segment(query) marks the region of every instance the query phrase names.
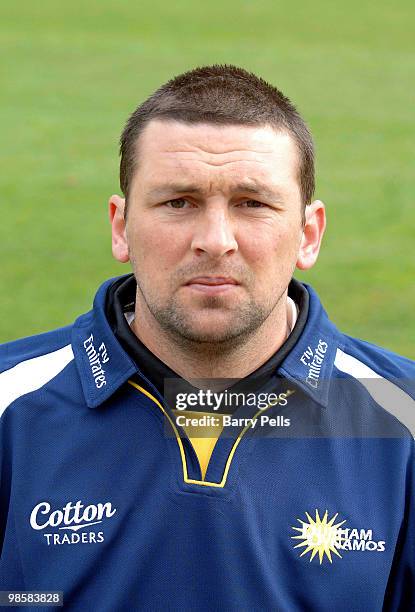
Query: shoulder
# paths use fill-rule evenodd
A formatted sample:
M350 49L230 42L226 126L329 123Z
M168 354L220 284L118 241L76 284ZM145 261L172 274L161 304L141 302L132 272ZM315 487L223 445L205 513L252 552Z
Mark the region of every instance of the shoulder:
M401 381L401 383L415 398L415 361L407 358L389 350L371 343L341 333L335 358L334 365L338 370L348 373L358 378L384 378L390 380Z
M71 332L73 326L69 325L58 329L0 344L0 373L11 368L24 361L30 360L55 351L64 346L70 344Z
M412 437L415 435L415 362L389 350L368 342L342 334L339 342L334 361L334 367L338 372L340 376L357 382L362 391L360 397L364 400L363 405L367 407L366 416L369 420L369 414L377 414L377 419L381 418L384 435L391 435L401 427ZM350 390L355 386L350 384L349 395L356 400L357 395Z
M0 345L0 414L18 398L41 388L58 375L74 358L71 343L71 335L72 325L42 334L20 339Z

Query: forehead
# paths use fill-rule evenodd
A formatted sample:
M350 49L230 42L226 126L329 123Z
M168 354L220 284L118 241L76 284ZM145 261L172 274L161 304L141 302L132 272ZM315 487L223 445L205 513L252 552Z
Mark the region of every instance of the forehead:
M235 179L260 180L272 184L298 185L298 149L293 139L287 132L275 130L272 126L251 126L199 124L189 124L168 120L152 120L144 129L137 144L137 168L134 179L140 177L140 182L155 183L178 178L201 182L206 181L224 184Z

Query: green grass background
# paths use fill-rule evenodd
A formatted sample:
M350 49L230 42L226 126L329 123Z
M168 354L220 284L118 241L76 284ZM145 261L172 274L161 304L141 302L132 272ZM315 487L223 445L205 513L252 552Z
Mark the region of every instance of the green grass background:
M413 35L415 8L410 0L338 3L322 0L310 2L213 0L209 2L96 0L3 2L0 12L1 62L0 113L1 129L0 342L67 324L90 307L96 287L102 280L130 270L112 260L107 209L108 195L118 191L118 136L128 115L157 86L178 72L206 63L234 63L254 71L278 86L295 102L313 130L317 148L317 196L327 204L328 226L320 259L314 270L297 276L315 286L332 319L344 331L415 358L415 256L414 156L415 136L413 85L415 62Z

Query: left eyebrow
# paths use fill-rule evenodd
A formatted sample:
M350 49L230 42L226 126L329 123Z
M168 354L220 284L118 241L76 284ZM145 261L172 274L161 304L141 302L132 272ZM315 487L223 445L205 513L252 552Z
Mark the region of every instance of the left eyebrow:
M240 193L241 192L261 196L271 201L279 201L283 200L283 194L277 190L271 189L265 184L256 181L252 183L250 182L241 182L237 184L233 187L232 191Z
M265 184L256 181L250 182L240 182L232 186L231 191L233 193L247 193L258 196L261 196L270 201L283 201L283 196L281 192L277 190L271 189ZM175 194L194 194L203 195L204 191L195 185L180 183L173 183L152 189L147 192L147 196L157 199L166 199Z

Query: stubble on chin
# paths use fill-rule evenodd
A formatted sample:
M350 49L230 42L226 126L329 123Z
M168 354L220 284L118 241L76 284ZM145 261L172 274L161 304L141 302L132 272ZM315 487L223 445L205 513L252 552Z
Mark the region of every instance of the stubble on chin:
M282 294L272 303L264 305L251 299L238 306L225 308L222 296L208 296L204 298L203 313L182 304L174 297L166 304L162 304L157 298L146 295L137 281L137 298L144 303L146 309L158 327L169 339L172 344L185 351L216 355L229 353L245 344L258 331L278 305L281 300ZM210 315L216 323L203 323ZM217 312L223 310L223 315Z

